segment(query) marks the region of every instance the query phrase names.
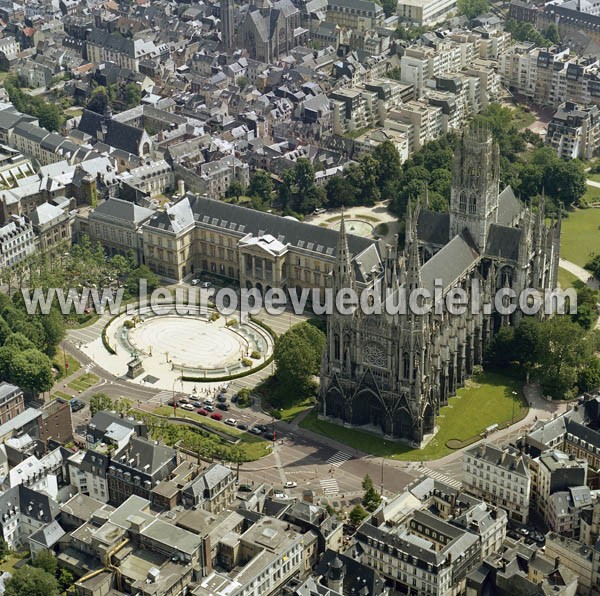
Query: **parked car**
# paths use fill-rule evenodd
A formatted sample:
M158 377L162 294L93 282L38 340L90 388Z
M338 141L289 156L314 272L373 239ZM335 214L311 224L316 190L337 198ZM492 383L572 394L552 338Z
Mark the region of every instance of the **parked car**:
M229 404L225 403L218 403L216 407L219 409L224 411L228 411L230 408Z
M287 481L285 484L285 488L288 489L292 489L297 487L298 486L296 482L292 481Z
M211 282L206 281L201 283L201 288L206 289L210 288L212 286Z
M220 421L223 419L223 415L218 412L215 412L210 415L210 418L215 420Z
M241 430L248 430L248 425L245 423L242 422L237 424L237 428Z
M203 407L209 412L214 412L215 410L214 406L212 405L207 404Z
M187 403L180 405L181 409L188 411L194 411L194 409L195 409L193 405L188 403Z
M265 433L265 438L272 441L275 441L276 437L276 433L272 432Z
M202 408L201 408L197 410L198 415L207 416L209 415L209 413L206 409Z
M225 423L231 426L235 426L237 422L234 418L229 418L225 420Z
M206 398L203 403L208 405L212 405L214 404L214 400L211 398Z
M225 394L221 394L217 396L217 400L218 402L225 403L227 400L227 398Z
M191 281L191 285L194 286L198 285L200 284L200 280L198 279L194 279Z
M238 399L238 395L237 393L232 396L231 401L233 403L237 403Z
M264 432L268 430L268 428L266 425L262 424L256 424L255 427L256 428L261 432Z
M249 432L250 432L256 435L261 435L262 433L262 432L257 426L253 426L255 427L251 428Z
M201 402L197 400L191 400L190 403L197 408L201 408L203 406L202 402Z
M181 406L183 404L188 404L189 402L189 400L185 398L181 398L181 399L176 400L177 405Z
M85 404L84 402L80 400L75 398L75 399L70 400L70 407L72 412L76 412L81 410L81 409L85 408Z
M284 493L280 491L275 491L273 494L274 498L276 498L282 500L287 500L288 498L288 496Z

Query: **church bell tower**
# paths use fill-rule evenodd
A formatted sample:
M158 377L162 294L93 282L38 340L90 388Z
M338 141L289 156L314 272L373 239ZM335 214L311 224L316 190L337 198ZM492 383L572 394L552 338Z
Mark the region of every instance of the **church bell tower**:
M488 129L481 126L476 126L463 133L453 161L450 209L450 239L467 228L480 252L485 249L489 226L497 221L499 189L499 150Z

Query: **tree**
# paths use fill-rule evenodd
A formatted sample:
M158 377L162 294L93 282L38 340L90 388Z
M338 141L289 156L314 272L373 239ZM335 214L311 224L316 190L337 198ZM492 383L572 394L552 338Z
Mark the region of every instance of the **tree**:
M119 254L115 254L110 260L110 265L113 269L117 277L124 277L129 273L132 268L129 259Z
M558 28L555 23L551 23L545 30L543 34L546 39L550 42L554 44L560 43L560 37Z
M372 480L369 475L366 475L362 482L362 487L364 491L362 500L362 504L369 513L375 511L380 504L382 499L380 495L375 488Z
M128 108L136 107L141 104L141 99L142 95L140 87L135 83L129 83L125 86L124 93L124 98Z
M56 348L64 338L66 330L63 316L61 314L57 308L52 308L47 315L42 315L38 317L44 331L45 339L45 351L47 355L52 356L56 353Z
M304 338L298 335L286 332L276 340L274 351L274 359L276 364L277 370L276 374L279 381L283 386L287 387L290 393L298 397L302 395L308 385L310 378L314 371L314 356L312 348Z
M245 76L242 75L238 77L237 76L236 83L240 88L240 90L243 90L249 83L249 79Z
M36 394L51 390L54 381L52 364L48 356L38 350L33 348L15 354L10 364L9 371L11 382Z
M147 291L150 292L159 287L160 283L160 279L158 275L153 272L146 265L142 265L130 272L126 285L126 289L129 296L135 296L139 295L140 281L145 279L147 286Z
M580 391L589 392L596 390L600 387L600 361L597 356L592 356L584 364L579 374L578 383L578 387Z
M27 565L14 570L12 577L5 582L5 587L4 596L58 596L58 582L52 575L41 569Z
M9 554L10 550L7 543L6 542L3 538L0 538L0 561L3 561L8 554Z
M529 317L523 317L515 329L513 336L513 344L509 351L524 365L529 368L533 367L539 359L541 342L540 337L540 327L539 323L535 318Z
M459 14L465 15L468 19L472 19L488 11L488 4L487 0L457 0L457 6Z
M348 176L335 175L335 176L330 177L326 184L326 196L327 204L328 208L347 207L353 206L356 202L356 199L359 189L354 186Z
M350 511L349 517L349 522L354 528L358 527L361 523L368 515L367 511L364 509L362 505L358 504Z
M499 330L495 337L493 342L487 355L487 360L495 366L504 368L509 366L513 359L513 352L515 332L514 327L506 326L502 326Z
M63 122L63 116L59 107L55 104L47 102L43 102L39 107L36 115L39 120L40 126L50 131L58 131L61 129Z
M89 100L88 101L86 107L87 109L95 112L100 114L104 114L109 103L109 99L107 89L103 86L99 86L93 90Z
M391 16L395 14L397 10L397 4L398 4L397 0L382 0L382 7L384 11L386 18Z
M584 339L584 332L581 326L573 322L569 318L557 316L545 321L541 327L540 340L540 356L538 370L541 384L547 393L561 399L570 394L578 378L578 370L582 362L587 361L590 355L587 343Z
M73 585L74 581L74 577L71 571L65 568L61 568L58 574L58 579L59 587L62 592L67 591L69 587Z
M373 152L372 156L377 165L376 166L377 184L383 198L388 199L394 194L396 187L401 175L401 158L394 144L390 141L385 141L377 146Z
M263 202L268 203L270 202L273 189L273 184L271 178L268 173L263 170L257 170L250 179L250 183L247 191L250 197L259 197Z
M239 197L244 194L244 187L239 181L235 180L230 183L229 187L225 193L226 197L230 198L232 197L236 199L236 201L239 200Z
M33 566L37 568L42 569L50 575L55 576L57 571L58 566L58 562L56 558L53 553L49 550L41 550L35 557L33 560Z
M5 346L1 346L0 349L0 379L7 381L10 381L10 369L15 352L13 348Z
M104 393L95 393L90 399L89 407L92 418L97 412L107 410L112 410L114 407L112 399Z

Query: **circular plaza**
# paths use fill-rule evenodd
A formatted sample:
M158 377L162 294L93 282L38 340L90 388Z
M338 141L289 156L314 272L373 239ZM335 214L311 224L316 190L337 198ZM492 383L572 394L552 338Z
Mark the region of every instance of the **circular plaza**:
M132 381L167 389L179 381L215 383L247 374L263 367L272 358L274 341L269 331L252 320L240 321L239 316L222 317L216 310L196 308L185 314L178 314L174 309L153 309L145 307L114 317L104 330L102 341L105 354L98 355L101 366L118 376L127 377Z

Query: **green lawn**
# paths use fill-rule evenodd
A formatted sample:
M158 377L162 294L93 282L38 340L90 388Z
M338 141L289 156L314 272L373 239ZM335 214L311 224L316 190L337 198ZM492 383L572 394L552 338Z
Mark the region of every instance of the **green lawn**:
M517 418L523 403L520 385L515 379L492 373L484 373L475 381L469 382L468 386L460 389L456 397L450 398L448 406L441 408L437 421L439 430L430 442L422 449L414 449L397 442L386 441L377 435L343 427L327 422L318 420L314 411L301 422L300 426L329 437L375 456L414 461L437 459L453 451L445 445L450 439L465 440L484 431L490 425L510 422L513 417ZM517 396L513 396L513 391L517 392Z
M70 383L69 382L68 387L74 390L82 392L88 389L94 385L99 381L99 378L95 375L91 373L85 373Z
M72 396L64 392L60 391L55 391L51 396L52 399L58 398L62 398L68 401L72 400Z
M566 289L572 287L574 282L579 279L574 275L568 271L564 269L559 267L558 274L558 281L562 289Z
M20 553L11 552L0 564L0 572L4 572L6 571L12 574L14 572L16 564L23 559L29 556L29 552L25 551Z
M180 410L177 416L186 417L200 422L208 429L213 428L229 436L234 440L239 438L241 442L240 444L248 461L254 461L271 453L268 447L272 444L263 438L227 425L222 422L214 420L209 417L199 415L194 412L189 412L184 410ZM162 416L172 416L173 412L173 408L169 406L160 406L154 410L154 414Z
M561 246L561 257L582 266L584 266L589 259L591 254L600 252L600 209L592 208L587 209L582 209L571 212L567 218L563 219L562 225ZM600 200L600 189L594 189L598 194Z
M53 359L53 363L59 372L55 380L58 381L68 376L73 374L78 371L80 367L80 363L75 358L68 354L66 354L66 359L68 367L65 373L65 353L61 351L57 353Z
M513 110L513 118L515 122L516 127L520 130L522 130L534 123L536 119L535 113L528 111L518 107Z
M280 411L282 421L289 422L291 423L295 417L299 415L302 412L314 406L315 402L314 398L306 398L303 402L284 408Z
M586 175L587 179L597 182L600 182L600 173L593 173L587 172Z

